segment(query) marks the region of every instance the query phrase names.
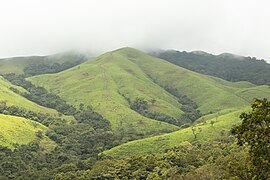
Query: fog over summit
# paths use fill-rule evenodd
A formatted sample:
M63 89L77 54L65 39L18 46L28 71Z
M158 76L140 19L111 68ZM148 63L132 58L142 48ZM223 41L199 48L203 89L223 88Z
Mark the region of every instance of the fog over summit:
M1 26L0 33L0 57L6 57L28 55L43 55L56 53L73 49L84 51L90 51L95 54L128 46L145 50L156 49L172 49L189 51L200 50L215 54L219 54L226 52L247 56L254 56L265 59L270 62L270 55L268 49L270 45L270 21L269 23L270 13L268 10L270 3L265 0L261 0L257 1L253 0L248 1L240 0L236 1L230 0L222 0L218 1L210 0L199 1L193 0L170 0L166 1L156 0L130 0L132 1L118 0L113 1L105 0L94 1L80 0L72 0L68 1L60 0L56 1L28 0L24 1L14 0L2 2L0 8L0 22Z

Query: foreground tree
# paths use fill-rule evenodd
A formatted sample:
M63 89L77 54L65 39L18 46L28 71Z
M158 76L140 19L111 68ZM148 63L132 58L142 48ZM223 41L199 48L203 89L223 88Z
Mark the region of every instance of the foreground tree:
M253 164L255 167L255 179L266 179L270 178L270 101L266 99L261 100L257 99L252 103L252 111L248 113L242 113L240 117L242 120L242 124L233 128L232 133L237 137L239 146L242 146L246 144L249 146L249 152L252 159Z

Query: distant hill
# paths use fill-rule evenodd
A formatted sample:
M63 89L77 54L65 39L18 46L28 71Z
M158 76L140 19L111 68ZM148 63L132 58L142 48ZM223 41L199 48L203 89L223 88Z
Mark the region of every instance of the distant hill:
M234 82L241 81L248 81L254 84L259 85L270 85L270 65L264 60L259 60L255 58L239 56L233 54L225 53L218 55L214 55L210 54L200 51L187 52L183 51L183 52L171 50L169 51L163 51L150 53L157 57L168 61L174 64L200 73L218 77L226 80Z
M25 73L25 74L29 76L41 74L52 73L60 72L61 71L70 68L83 62L87 60L89 57L85 55L75 52L71 51L71 52L60 53L58 54L46 56L40 56L20 57L16 57L10 58L0 59L0 74L12 73L21 74Z

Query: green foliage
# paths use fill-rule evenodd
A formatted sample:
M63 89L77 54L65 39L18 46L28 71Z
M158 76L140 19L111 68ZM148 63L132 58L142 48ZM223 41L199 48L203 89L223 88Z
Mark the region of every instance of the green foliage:
M91 169L84 171L71 172L58 174L55 179L69 179L73 178L78 179L85 179L89 178L94 179L240 179L251 179L253 176L253 168L247 153L244 149L235 148L235 145L230 142L226 144L216 141L211 143L194 143L184 142L178 146L161 153L150 154L143 156L132 157L132 156L119 159L107 159L98 161Z
M249 83L233 83L196 73L182 68L162 60L147 55L139 51L129 48L124 48L112 52L106 53L82 64L78 67L74 67L56 74L42 75L29 78L27 79L37 86L41 86L58 95L68 103L77 107L82 103L86 105L91 105L97 112L110 121L113 131L121 131L124 135L136 134L136 139L177 130L177 127L167 123L156 121L165 121L174 124L183 124L195 122L200 116L218 112L222 110L236 109L240 109L248 105L252 97L270 96L270 89L267 87L256 87ZM131 109L130 104L127 99L134 103L137 97L142 98L148 102L148 111L155 114L147 117ZM170 92L164 88L169 87L177 92L174 93ZM172 121L166 120L168 116L173 117ZM157 101L152 104L150 99L154 99Z
M252 103L252 112L248 113L242 113L240 117L242 121L241 125L236 126L232 129L232 133L237 137L239 146L242 146L246 144L249 146L253 164L256 168L256 179L265 179L270 178L270 168L269 170L270 164L270 102L266 99L261 100L257 99Z
M20 95L21 93L25 93L28 92L24 89L18 86L16 86L12 84L6 80L1 76L0 77L0 101L3 102L4 102L9 106L15 105L21 108L22 108L33 111L39 113L37 112L47 113L53 115L57 115L58 113L56 110L50 109L39 105L25 98Z
M250 159L247 149L235 146L229 132L232 125L239 122L238 116L253 96L270 96L270 89L266 86L256 87L249 83L232 83L216 78L195 73L156 58L151 57L133 49L126 48L108 53L78 66L55 74L37 76L25 79L25 75L18 76L13 74L9 74L5 76L11 82L24 88L9 85L5 90L15 95L21 95L38 104L55 109L64 114L74 115L75 121L67 121L57 116L42 114L9 104L4 100L0 105L0 113L4 118L4 126L12 118L18 122L17 127L25 130L23 123L31 123L31 138L21 144L27 145L18 146L12 151L7 148L0 147L0 179L24 179L28 177L34 179L159 179L247 179L258 178L256 164L252 164L255 158ZM63 68L60 64L38 64L32 65L25 69L28 75L38 74L42 71L48 73L58 72ZM170 133L157 136L152 135L174 131L180 128L170 124L180 125L188 122L193 123L191 127ZM47 140L55 145L50 148L42 141ZM18 116L30 119L20 122ZM147 137L154 136L149 138L128 142L135 139ZM9 131L9 129L0 124L1 128ZM41 122L45 127L35 122ZM16 123L11 123L14 128ZM17 132L13 135L21 135Z
M137 99L133 102L132 102L130 106L131 108L132 109L138 112L143 113L148 110L148 102L145 100L141 98L135 98Z
M145 155L157 152L161 152L169 148L172 148L180 144L181 142L186 141L192 142L193 141L197 141L201 142L206 141L211 142L216 139L222 139L225 137L224 134L227 135L233 125L240 122L239 116L243 111L247 111L250 109L248 108L236 111L230 111L225 114L220 116L218 122L215 122L215 126L214 124L213 128L210 122L215 120L215 116L201 123L194 125L193 128L195 128L197 134L195 139L192 129L192 127L188 127L175 132L169 133L162 135L151 137L126 143L119 146L113 148L104 152L103 153L109 156L116 157Z
M167 86L168 87L165 87L166 90L178 98L179 102L180 103L182 104L181 109L184 113L181 117L181 119L185 119L187 121L193 122L195 121L202 116L201 112L198 109L198 105L193 100L189 98L185 95L180 94L178 90L175 88Z
M152 112L149 110L149 106L147 101L141 98L136 98L134 102L130 102L129 98L128 101L130 104L130 108L144 116L148 118L154 119L160 121L165 122L179 126L182 122L181 121L162 113ZM151 102L153 105L155 102L155 100L152 99Z
M13 73L11 74L5 74L4 77L13 84L19 86L20 86L27 90L29 92L21 93L21 95L30 100L38 104L46 107L55 109L60 112L66 115L72 115L76 112L75 108L69 105L63 100L58 96L54 94L48 92L45 88L41 87L37 87L34 85L29 81L25 80L24 75L17 75ZM13 90L14 92L14 89L10 89Z
M160 113L160 119L164 119L168 116L178 119L183 112L179 109L180 105L176 98L154 83L148 77L144 72L130 61L127 56L122 56L119 52L105 53L99 57L95 58L80 65L80 67L74 67L56 74L35 76L27 79L37 86L41 86L58 95L68 103L79 108L80 103L92 106L94 110L110 121L113 132L120 132L126 137L128 141L145 137L173 131L179 129L179 127L165 122L161 122L151 118L146 117L131 109L129 103L124 96L125 96L134 102L137 97L142 98L149 102L148 104L149 112L156 113ZM149 103L151 99L155 99L156 101L153 105Z
M44 137L45 132L49 129L48 128L41 124L36 122L31 121L31 120L19 117L18 116L4 115L0 113L0 146L4 146L8 148L13 149L20 145L26 144L31 142L34 141L38 141L45 145L48 145L47 150L49 150L51 146L49 147L51 143L53 146L53 142L49 140L49 138Z
M217 56L205 53L199 53L193 52L189 53L184 51L183 52L175 51L166 51L164 52L158 53L157 57L158 57L172 63L190 70L209 75L218 77L226 80L235 82L238 81L248 81L255 84L259 85L263 85L265 84L270 85L270 79L269 81L270 71L270 65L264 60L259 60L255 58L238 56L227 54L222 54Z
M86 106L81 103L78 111L72 106L66 104L60 97L46 91L44 88L36 87L24 79L23 76L19 76L12 74L5 75L10 81L27 89L31 94L22 94L30 99L35 99L41 104L46 105L54 98L59 104L56 103L53 107L58 108L61 112L66 113L65 108L61 108L66 106L74 110L70 113L75 117L76 121L68 122L60 118L54 117L48 114L37 113L32 111L26 110L16 106L8 106L4 100L0 104L0 113L28 118L28 119L39 122L47 126L47 132L41 131L39 126L33 123L34 128L28 134L28 130L25 125L21 126L22 130L28 138L20 143L21 144L29 143L35 139L43 141L49 138L55 143L56 148L51 150L49 155L42 151L48 151L49 149L46 144L37 144L37 149L34 149L35 153L31 159L24 159L20 151L22 147L16 147L15 151L8 155L6 159L3 160L2 169L3 170L2 177L10 177L25 178L28 172L24 174L24 171L28 171L33 173L30 177L37 178L43 178L48 179L52 178L55 173L65 172L88 168L92 165L86 162L96 162L98 153L117 145L122 142L122 136L112 132L111 129L110 123L99 114L93 111L92 106ZM4 122L5 126L1 126L6 131L10 131L6 126L10 122ZM16 131L13 135L25 137ZM9 171L9 167L14 167L15 171ZM23 153L26 155L33 153L32 151ZM25 167L20 167L21 163L17 163L18 159ZM25 146L27 149L31 144ZM13 142L17 142L16 137ZM0 143L5 146L8 145ZM7 117L5 120L9 120Z
M10 132L20 128L23 128L21 133L14 132L13 136L21 136L18 141L17 138L11 138L15 143L26 144L22 146L17 146L13 152L1 147L3 151L0 155L1 162L0 165L0 179L10 178L14 177L23 179L28 176L37 179L50 179L57 173L73 171L86 169L91 167L98 158L98 153L117 145L122 142L121 136L111 131L110 123L97 113L93 112L91 108L81 108L81 110L76 111L75 117L78 122L69 123L66 121L59 118L55 118L48 115L34 113L34 112L24 110L14 106L9 107L2 103L0 107L0 113L11 114L13 115L27 117L32 120L40 122L48 127L25 120L23 122L20 118L12 119L0 114L0 119L1 123L0 127L4 130ZM55 148L53 148L48 152L49 149L44 149L43 144L34 141L35 139L40 140L48 139L49 137L55 144ZM15 119L12 129L8 129L6 125L12 124L8 121L14 120ZM1 119L4 116L4 123ZM27 126L26 122L31 124ZM1 134L0 132L1 137L6 137ZM0 145L7 145L1 143ZM23 140L23 138L29 138Z
M33 76L42 74L46 74L57 73L65 70L80 64L86 60L84 56L80 56L82 57L76 57L79 58L71 61L67 61L60 64L56 62L52 64L49 62L44 61L40 62L32 62L26 66L23 70L24 74L27 76Z
M47 126L49 125L52 117L48 114L38 113L31 111L23 109L17 106L11 105L13 106L7 106L5 102L0 102L0 114L11 115L13 116L24 117L24 118L39 122Z

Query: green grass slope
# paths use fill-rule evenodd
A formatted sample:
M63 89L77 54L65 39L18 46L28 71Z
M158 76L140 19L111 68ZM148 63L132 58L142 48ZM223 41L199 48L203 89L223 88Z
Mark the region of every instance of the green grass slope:
M178 94L185 95L197 103L201 112L205 115L222 111L226 112L232 109L240 109L249 105L253 97L264 97L270 94L270 89L265 86L258 87L250 83L245 82L233 83L209 76L200 74L180 67L172 64L161 59L155 58L132 48L123 48L118 50L106 53L92 60L70 69L56 74L46 75L42 75L29 78L36 85L42 86L59 95L69 103L77 106L81 103L93 106L94 109L110 121L114 130L118 130L123 129L127 132L134 133L153 134L153 132L162 132L176 130L174 126L165 123L161 123L144 117L130 109L127 100L123 97L127 97L133 100L137 97L141 97L147 100L156 99L157 101L150 109L156 112L160 112L171 116L177 118L183 113L180 109L181 105L177 100L177 98L166 91L164 87L174 88Z
M13 149L15 144L19 145L26 144L33 141L37 140L43 142L41 143L47 146L51 144L54 144L43 134L47 131L47 127L46 127L39 123L23 118L14 116L4 115L0 114L0 145L3 146ZM36 136L36 132L38 132L38 131L42 132L42 139L40 139Z
M125 57L117 53L106 53L106 54L68 70L56 74L48 75L42 75L29 78L35 85L43 86L49 90L59 95L69 103L77 106L81 103L92 106L94 110L98 112L111 122L112 128L117 131L119 130L123 130L128 133L134 133L148 135L177 130L176 126L147 118L130 109L128 102L125 98L130 98L132 102L138 97L143 98L149 101L154 98L157 101L149 107L151 111L163 113L178 119L183 112L178 108L182 105L178 103L177 98L173 96L156 84L135 64L131 62Z
M19 91L22 92L26 92L26 90L20 87L12 85L11 83L6 80L1 76L0 77L0 102L5 102L8 106L15 105L19 107L24 109L29 110L36 112L44 113L48 113L52 115L56 115L58 114L56 110L51 109L38 105L35 103L29 100L10 90L11 87L15 88Z
M128 156L146 155L152 153L162 152L166 150L180 145L181 142L188 141L190 142L195 140L191 127L190 127L175 132L163 135L147 138L141 140L137 140L123 144L104 152L103 153L109 156L115 157ZM198 141L209 141L213 140L222 136L222 133L228 133L230 130L233 124L236 124L240 122L239 116L243 111L247 111L249 108L244 109L228 113L224 115L219 116L216 122L216 118L209 119L203 123L197 124L195 127L197 133L201 128L201 132L198 133L197 138ZM215 122L212 127L211 120Z
M158 84L162 86L167 86L175 88L179 94L184 94L190 97L199 105L199 109L206 115L199 119L196 125L197 133L200 127L202 132L198 134L198 140L210 141L221 136L221 132L227 132L231 129L232 125L238 123L240 113L248 109L249 104L253 98L270 98L270 88L267 86L256 86L248 82L241 82L233 83L217 78L203 75L178 67L172 66L168 63L158 59L150 57L140 52L125 48L119 51L125 56L128 56L130 60L138 65ZM104 152L105 154L115 157L129 155L145 155L149 153L160 152L178 145L184 141L194 141L194 136L190 127L188 128L164 135L138 140L121 145ZM211 125L211 121L215 122L213 126ZM216 116L218 116L218 120L216 123ZM211 115L207 113L212 112Z
M202 113L207 114L211 112L215 112L229 108L240 108L249 105L249 102L243 98L238 96L233 92L228 90L226 85L217 81L213 80L211 76L204 75L182 68L160 59L152 57L141 52L130 48L124 48L119 50L119 51L123 56L127 56L130 60L138 66L147 74L158 84L163 87L171 87L176 89L179 94L183 94L187 96L197 103ZM233 83L231 83L232 88L238 86Z

